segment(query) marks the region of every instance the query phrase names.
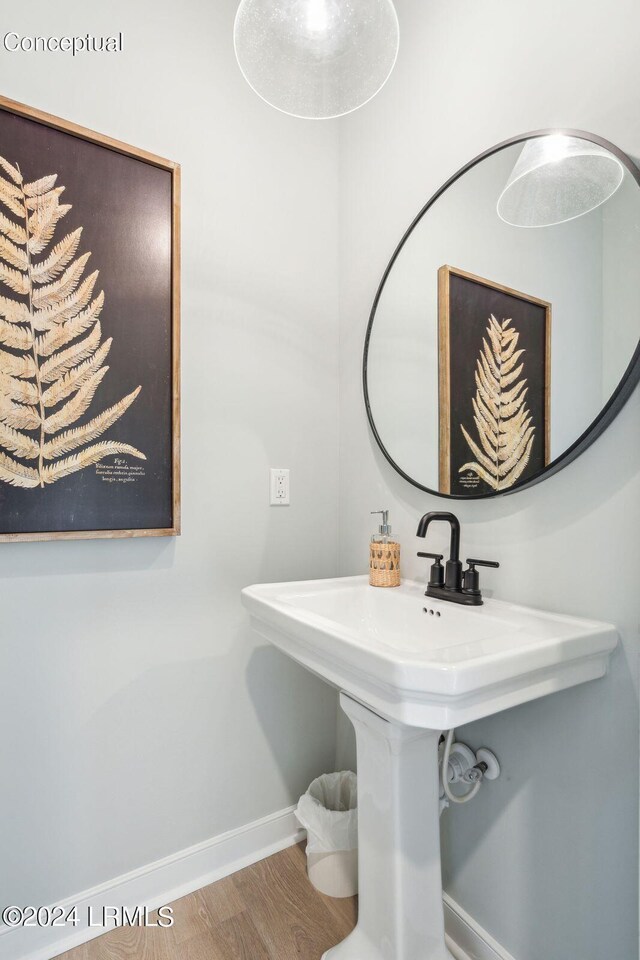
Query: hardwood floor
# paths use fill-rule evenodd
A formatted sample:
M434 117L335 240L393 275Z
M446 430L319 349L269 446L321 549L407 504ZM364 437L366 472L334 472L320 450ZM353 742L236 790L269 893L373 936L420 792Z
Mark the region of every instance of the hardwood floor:
M60 956L59 960L193 960L319 960L323 952L346 937L355 924L357 915L356 898L346 900L329 898L318 893L307 880L304 846L299 844L170 904L173 909L174 925L169 928L120 927Z

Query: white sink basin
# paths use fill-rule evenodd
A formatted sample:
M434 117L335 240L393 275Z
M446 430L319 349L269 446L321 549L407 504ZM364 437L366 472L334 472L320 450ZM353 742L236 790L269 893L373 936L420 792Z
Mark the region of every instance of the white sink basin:
M438 744L440 731L604 675L618 636L611 625L549 613L490 599L481 606L467 607L424 597L424 585L406 581L398 588L370 588L367 576L340 579L258 585L243 589L242 598L257 632L288 655L341 690L340 703L355 727L358 758L358 832L359 902L358 925L349 937L324 955L323 960L454 960L466 955L445 935L440 862Z
M441 730L459 725L606 674L609 653L616 647L617 635L614 626L487 599L481 607L466 607L424 597L424 585L406 580L397 588L369 587L367 576L312 581L257 585L243 589L243 600L257 632L304 666L371 707L379 715L408 725Z

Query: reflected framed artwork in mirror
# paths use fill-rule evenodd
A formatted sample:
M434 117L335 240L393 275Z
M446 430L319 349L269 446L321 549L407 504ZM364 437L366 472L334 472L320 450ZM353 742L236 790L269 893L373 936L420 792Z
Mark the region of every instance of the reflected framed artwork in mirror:
M542 470L549 463L550 451L551 303L447 265L438 270L439 355L439 493L454 493L504 491Z
M402 477L422 490L451 498L481 498L513 493L548 478L580 455L611 424L640 378L640 170L622 150L598 136L573 130L540 130L504 141L472 160L447 181L422 208L396 247L375 295L366 334L363 361L364 400L372 434L387 460Z

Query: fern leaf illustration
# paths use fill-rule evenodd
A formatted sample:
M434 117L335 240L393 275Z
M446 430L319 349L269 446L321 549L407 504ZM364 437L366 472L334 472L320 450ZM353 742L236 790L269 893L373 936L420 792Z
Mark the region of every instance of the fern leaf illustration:
M469 447L480 465L490 472L497 471L497 465L491 457L484 454L480 448L467 431L463 425L461 425L461 429ZM474 468L473 466L465 465L461 470Z
M497 418L487 407L479 395L471 399L474 412L474 417L482 421L484 425L484 431L491 441L493 446L499 443L498 422Z
M11 197L16 198L20 197L21 187L9 181L2 176L0 176L0 194L5 194Z
M20 378L27 379L34 379L36 369L33 357L26 354L21 356L0 349L0 369L9 375Z
M50 191L55 185L57 178L57 174L46 176L34 182L24 185L24 192L29 198L43 195Z
M26 273L21 270L14 269L0 262L0 280L7 286L15 292L22 295L27 295L29 288Z
M41 284L49 282L55 278L67 265L74 257L80 242L83 227L80 227L55 245L49 256L38 264L31 264L31 274L35 283ZM3 255L0 249L0 255Z
M18 325L13 325L0 318L0 343L17 350L22 350L27 351L32 347L33 339L29 331L25 327Z
M68 213L71 208L70 204L60 205L53 200L32 214L32 223L29 228L28 250L31 255L38 255L46 248L53 236L58 221ZM25 199L25 211L29 213Z
M45 383L51 383L57 380L74 366L92 354L97 348L101 338L101 326L98 321L93 329L84 339L76 341L72 346L65 350L56 352L41 364L40 371L40 380Z
M17 429L32 430L38 429L41 425L41 419L37 409L35 407L20 404L13 401L7 396L0 394L0 420L9 426Z
M17 301L0 295L0 316L9 323L16 324L25 323L29 323L29 311L27 305L23 302Z
M104 302L104 295L102 291L89 306L78 314L71 320L57 326L37 340L37 349L40 356L49 357L53 352L70 343L87 330L100 315Z
M0 211L0 230L2 234L15 244L25 247L28 239L24 228L19 224L11 220Z
M518 362L520 358L525 351L522 349L517 351L516 351L509 357L505 356L509 351L505 351L502 367L502 371L503 375L509 374Z
M22 176L18 168L9 163L7 160L0 156L0 166L9 176L15 185L22 185Z
M42 211L44 207L57 198L64 192L65 187L59 187L44 194L30 197L27 194L26 205L28 210L37 211ZM24 189L26 194L27 189L26 185Z
M0 203L4 205L13 215L19 218L21 215L22 209L20 204L14 199L14 195L0 188Z
M0 257L9 264L21 271L26 272L28 268L28 261L26 252L18 247L4 236L0 234Z
M73 455L60 461L54 465L45 466L43 470L44 483L49 483L96 463L106 456L125 453L146 461L145 455L131 445L125 443L111 442L106 441L89 447L81 453Z
M0 394L24 404L37 404L39 401L39 395L38 390L35 384L23 379L16 378L8 374L0 372Z
M84 385L96 370L100 368L109 352L112 342L112 338L108 338L93 355L83 362L72 368L43 393L42 398L45 407L53 407Z
M61 433L53 440L45 444L43 453L45 459L49 460L63 455L78 447L95 439L103 434L114 422L118 420L139 394L141 388L137 389L113 406L83 426Z
M0 480L14 486L29 488L37 487L40 482L39 472L33 468L24 465L0 451Z
M54 305L38 309L34 308L32 316L33 327L38 331L50 330L53 324L60 324L74 316L87 305L90 300L93 289L98 276L98 271L96 271L85 279L78 289L62 300Z
M524 371L524 349L517 349L519 335L509 318L500 323L491 314L475 370L476 394L472 399L473 419L477 436L477 442L464 425L460 425L465 440L475 459L458 468L460 473L471 471L496 491L509 489L515 484L528 465L535 440L535 427L526 405L528 389L526 378L520 379Z
M45 486L115 454L126 454L143 460L146 456L133 445L113 440L92 443L118 421L140 394L140 385L107 409L83 421L109 368L104 364L113 340L103 340L99 318L104 304L104 291L93 295L100 271L84 275L91 251L77 255L83 230L80 226L53 243L58 225L73 207L60 201L65 186L57 186L57 174L46 175L25 183L19 166L0 156L0 341L0 482L27 489Z
M37 459L39 455L39 447L37 442L27 434L15 430L4 423L0 421L0 444L11 453L22 459L30 460Z
M43 286L35 291L33 299L34 307L39 308L53 306L59 304L74 292L82 275L86 263L90 255L90 251L79 258L67 268L59 279Z
M44 421L44 426L46 434L54 434L78 420L88 408L99 385L109 368L103 367L91 376L87 382L61 407Z
M499 438L479 417L474 416L474 422L478 431L478 435L485 453L490 458L494 456L495 447L499 445Z
M510 390L506 390L502 389L500 396L500 403L503 407L509 405L517 400L520 402L520 395L521 391L526 392L524 388L528 380L524 379L517 384Z
M506 400L501 406L502 416L505 418L509 418L522 409L525 402L528 391L528 387L524 387L520 393L519 389L515 398ZM511 391L505 394L505 396L510 398L513 396L513 392ZM520 386L526 382L524 380Z
M526 456L529 445L533 438L534 432L534 427L529 427L513 446L510 455L505 458L501 464L500 469L501 474L505 475L509 475L516 465L520 463L524 456Z

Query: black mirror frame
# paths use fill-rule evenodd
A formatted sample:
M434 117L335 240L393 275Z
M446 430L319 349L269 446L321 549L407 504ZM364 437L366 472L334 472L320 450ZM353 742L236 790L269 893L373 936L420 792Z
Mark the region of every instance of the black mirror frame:
M616 417L632 394L640 379L640 338L631 360L613 393L598 415L581 435L562 454L533 476L505 491L470 495L446 494L425 486L408 475L393 459L386 448L376 427L370 403L367 375L368 351L377 307L387 279L401 251L418 223L443 193L468 171L485 159L503 149L531 139L552 135L564 135L580 138L594 143L606 149L619 159L640 187L640 170L631 158L608 140L584 131L567 128L547 128L526 133L503 141L481 153L460 169L442 185L417 214L397 246L384 272L375 296L369 318L364 343L362 376L364 399L369 425L380 450L394 470L408 482L422 491L442 498L454 500L481 500L510 495L530 487L555 474L579 457L607 428Z

